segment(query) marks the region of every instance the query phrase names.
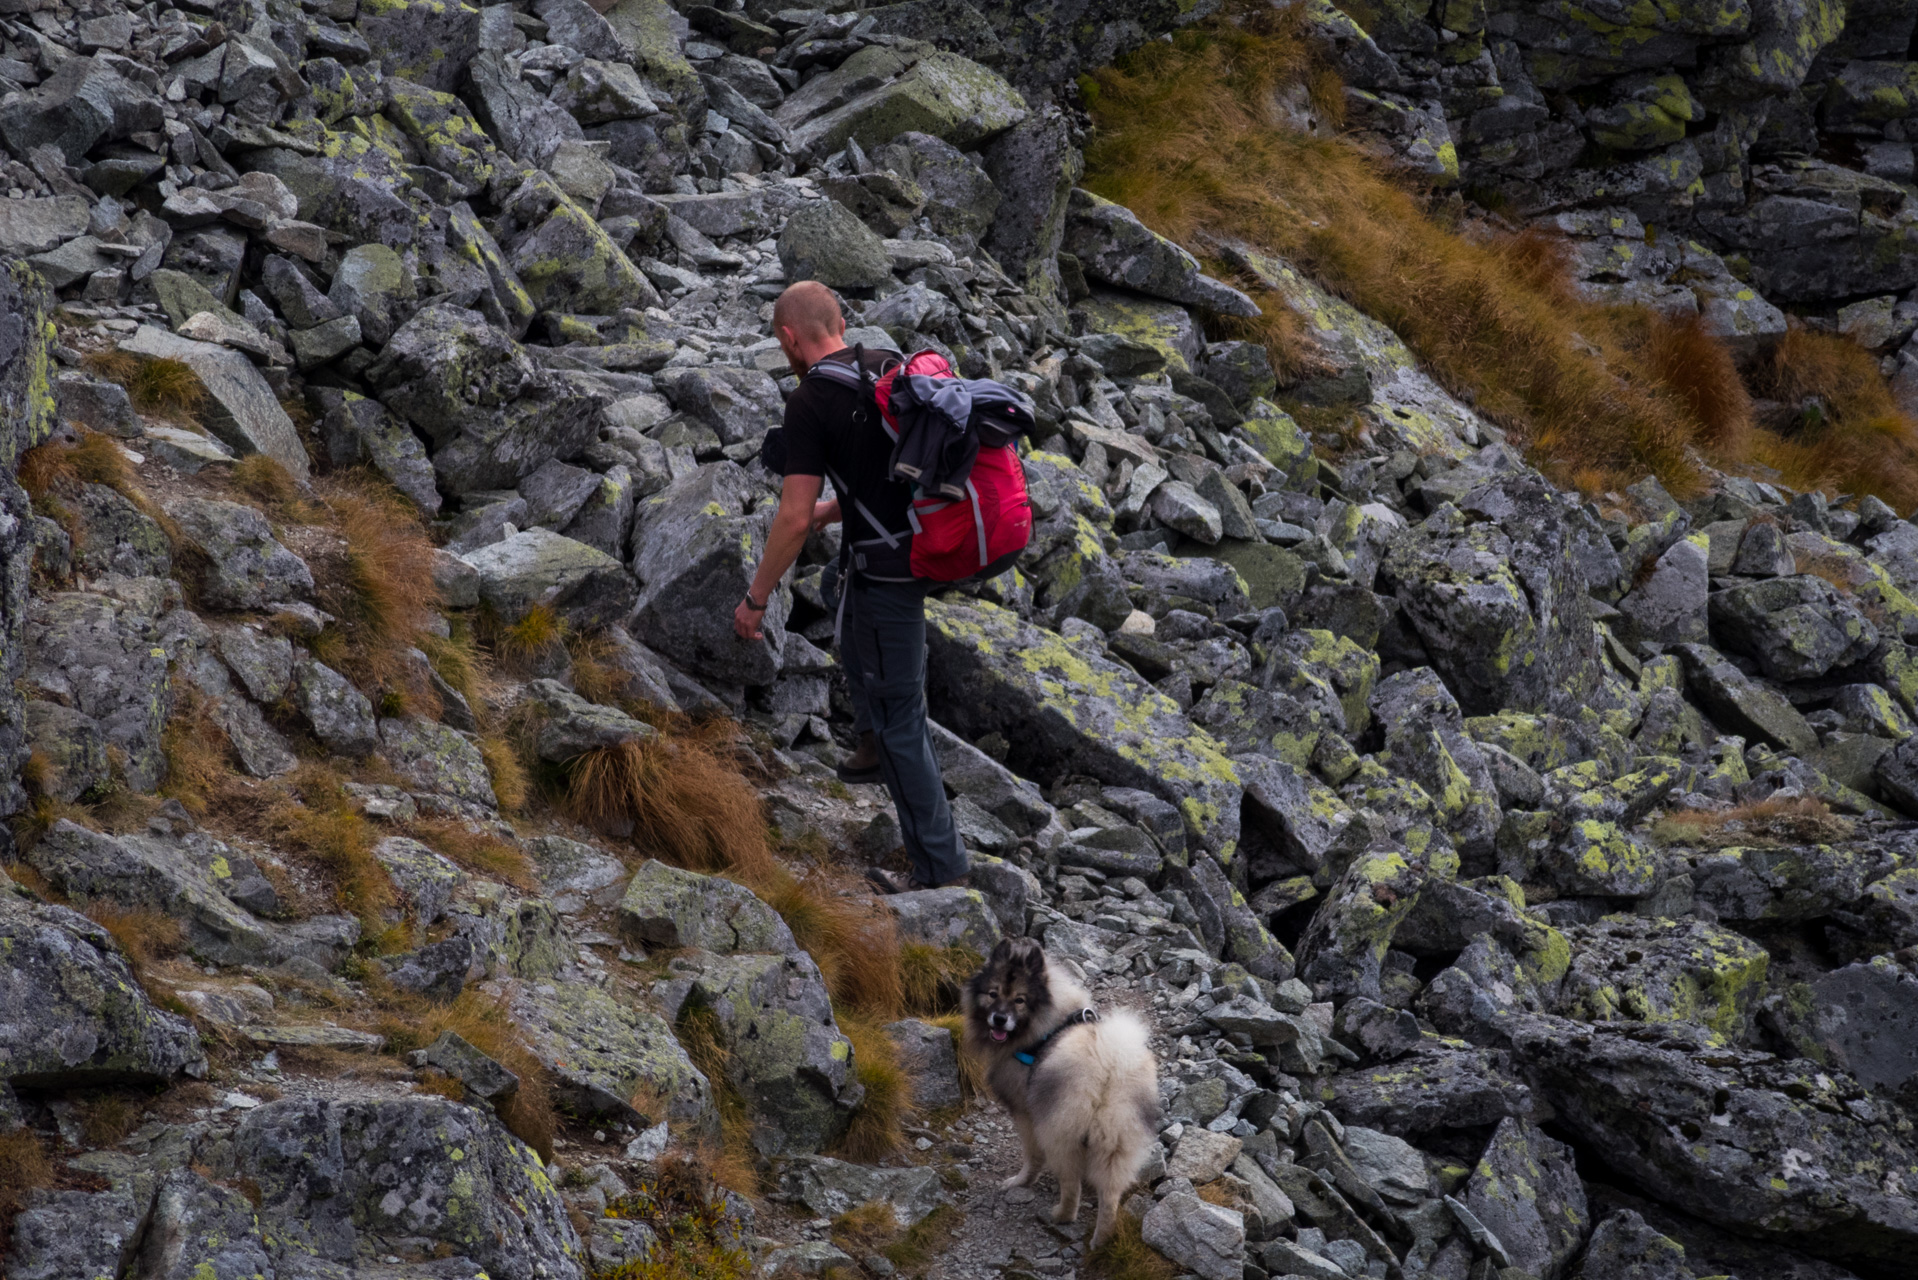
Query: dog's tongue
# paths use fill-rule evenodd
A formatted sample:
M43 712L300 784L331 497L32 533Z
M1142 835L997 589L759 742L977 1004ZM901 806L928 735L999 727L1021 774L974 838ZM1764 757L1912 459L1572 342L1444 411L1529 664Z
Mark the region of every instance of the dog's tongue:
M998 1042L1004 1042L1008 1037L1008 1033L1001 1030L993 1029L990 1033L993 1039Z

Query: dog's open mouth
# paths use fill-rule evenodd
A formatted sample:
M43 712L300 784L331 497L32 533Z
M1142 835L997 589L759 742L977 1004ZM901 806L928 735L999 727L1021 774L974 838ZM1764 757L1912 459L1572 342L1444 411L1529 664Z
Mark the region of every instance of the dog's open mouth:
M997 1029L991 1029L990 1033L993 1039L997 1042L1004 1042L1008 1037L1008 1032Z

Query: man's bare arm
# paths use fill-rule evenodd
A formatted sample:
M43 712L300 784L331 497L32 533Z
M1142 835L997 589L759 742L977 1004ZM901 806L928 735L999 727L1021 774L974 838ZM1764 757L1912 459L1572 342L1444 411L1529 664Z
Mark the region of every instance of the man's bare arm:
M762 638L763 607L798 557L819 513L819 498L823 488L823 478L818 476L790 475L784 479L779 506L768 534L765 550L748 591L750 599L741 601L735 609L735 631L742 639L755 640Z

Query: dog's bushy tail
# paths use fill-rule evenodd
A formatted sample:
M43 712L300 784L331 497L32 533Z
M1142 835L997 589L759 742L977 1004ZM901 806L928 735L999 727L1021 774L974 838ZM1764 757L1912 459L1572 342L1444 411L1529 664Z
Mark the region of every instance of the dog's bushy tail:
M1150 1050L1148 1028L1135 1014L1121 1009L1105 1016L1080 1036L1074 1052L1046 1064L1074 1076L1069 1088L1060 1090L1060 1105L1036 1117L1039 1129L1052 1131L1044 1145L1078 1147L1084 1179L1103 1197L1118 1197L1131 1185L1158 1130L1159 1110L1156 1062Z

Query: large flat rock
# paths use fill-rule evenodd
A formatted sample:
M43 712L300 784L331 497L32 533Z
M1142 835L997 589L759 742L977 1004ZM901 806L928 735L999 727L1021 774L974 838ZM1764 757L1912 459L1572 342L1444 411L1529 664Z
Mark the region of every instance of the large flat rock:
M245 355L224 347L183 338L146 324L118 345L120 350L139 357L176 360L187 364L207 392L201 413L205 427L240 455L266 454L285 467L294 477L304 483L309 475L309 462L295 426L274 395L265 378Z
M1082 772L1111 785L1136 787L1156 794L1180 807L1189 832L1208 848L1224 849L1238 840L1241 781L1236 767L1212 735L1194 726L1174 702L1127 667L1022 621L1012 612L987 603L933 600L927 606L929 648L928 695L938 721L970 740L998 731L1013 745L1008 765L1029 777Z

